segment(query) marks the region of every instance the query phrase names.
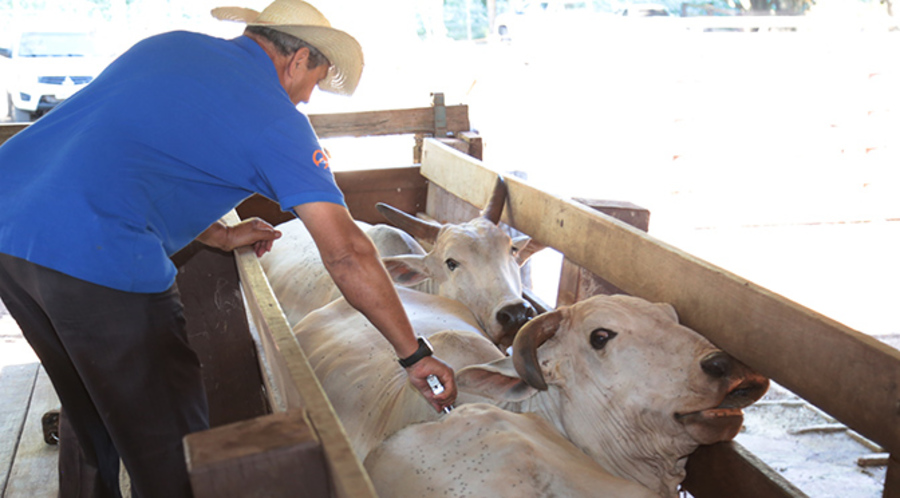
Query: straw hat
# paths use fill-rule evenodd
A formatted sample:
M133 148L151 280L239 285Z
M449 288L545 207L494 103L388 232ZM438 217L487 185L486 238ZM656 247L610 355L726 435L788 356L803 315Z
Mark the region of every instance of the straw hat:
M294 36L308 43L317 49L331 62L332 66L325 78L318 85L321 90L338 94L351 95L355 90L360 78L364 64L362 48L355 38L345 32L333 28L321 12L311 5L301 0L275 0L260 13L251 9L239 7L215 7L211 12L216 19L243 22L250 26L265 26Z

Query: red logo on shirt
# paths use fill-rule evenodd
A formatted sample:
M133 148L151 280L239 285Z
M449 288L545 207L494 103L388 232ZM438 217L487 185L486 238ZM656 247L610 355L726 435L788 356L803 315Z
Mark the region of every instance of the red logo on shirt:
M328 160L328 156L323 150L319 149L313 152L313 162L317 165L315 166L321 167L325 169L329 169Z

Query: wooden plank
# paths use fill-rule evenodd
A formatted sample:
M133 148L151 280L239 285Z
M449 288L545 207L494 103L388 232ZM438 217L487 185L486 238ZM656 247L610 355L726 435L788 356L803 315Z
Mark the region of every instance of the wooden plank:
M900 498L900 460L896 453L891 455L888 461L887 469L883 494L883 498Z
M426 202L427 182L420 174L418 166L411 167L343 172L335 172L335 181L345 195L348 207L354 219L374 224L387 222L374 206L378 202L384 202L407 212L424 211Z
M303 410L290 410L187 435L185 439L185 451L194 497L199 498L242 498L247 496L290 497L301 495L310 498L327 498L331 497L321 445L307 422Z
M323 446L328 470L336 496L340 498L361 498L377 496L367 473L350 446L347 436L299 344L295 339L257 259L250 248L242 248L235 251L238 267L248 304L265 351L264 361L269 364L268 370L274 373L272 382L284 391L284 406L275 405L276 410L304 407ZM226 218L230 224L237 221L237 214L233 212Z
M798 498L808 496L735 441L699 447L691 456L687 465L687 477L681 486L696 498L719 498L725 496L732 498Z
M188 340L200 359L209 408L210 426L214 427L270 413L264 395L255 343L250 334L233 255L195 243L200 246L178 270L177 281L184 309Z
M35 363L3 365L0 371L0 434L4 434L0 441L0 496L2 496L11 471L19 440L22 434L28 412L29 404L35 384L40 364Z
M42 368L38 372L26 419L5 491L4 498L56 498L58 490L57 464L58 452L57 446L47 445L44 440L41 419L45 412L59 407L59 402L49 378Z
M0 124L0 145L17 133L29 125L29 123L7 123L3 124Z
M504 218L510 225L563 252L567 257L629 293L652 301L673 303L684 324L700 332L724 350L804 398L895 455L900 451L900 351L806 308L723 269L714 266L623 223L570 200L555 197L517 179L506 176L510 198ZM483 203L497 175L476 160L429 139L425 141L422 175L471 203Z
M309 115L310 122L320 138L343 137L355 137L422 133L432 135L435 129L434 110L430 107L421 108L344 113L316 114ZM468 106L464 105L446 106L446 130L453 133L470 130L468 115Z
M338 186L344 194L351 214L355 219L373 224L386 222L374 206L378 202L385 202L407 212L416 212L425 210L427 183L420 174L417 166L411 167L335 172L335 179ZM243 219L252 216L259 217L275 225L294 219L295 215L291 212L284 212L276 202L257 194L245 200L237 209L238 215Z
M431 136L435 131L434 110L430 107L420 108L343 113L313 114L308 116L319 138L378 136L424 133ZM447 132L458 133L470 130L467 105L446 106ZM0 124L0 144L28 125L26 122L15 124Z

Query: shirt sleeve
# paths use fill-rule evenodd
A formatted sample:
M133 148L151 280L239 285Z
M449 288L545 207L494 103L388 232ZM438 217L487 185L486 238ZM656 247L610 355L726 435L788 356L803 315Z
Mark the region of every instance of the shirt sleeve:
M343 195L335 183L334 176L330 168L327 155L319 143L318 139L307 117L298 111L294 116L289 116L274 123L260 135L256 167L263 181L260 191L280 204L282 210L289 211L295 206L312 202L328 202L346 206Z

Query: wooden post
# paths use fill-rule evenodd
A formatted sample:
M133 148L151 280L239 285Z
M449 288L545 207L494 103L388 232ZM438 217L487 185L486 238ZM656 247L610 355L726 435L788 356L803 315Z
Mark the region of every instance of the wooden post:
M900 498L900 460L896 454L891 454L888 463L883 494L883 498Z
M194 241L172 259L182 263L179 269L177 281L184 308L188 340L201 361L203 378L208 400L211 427L259 416L270 412L265 399L256 348L251 335L241 294L233 255L208 248Z
M196 498L238 498L248 496L330 498L331 493L321 444L310 427L303 410L290 410L191 434L185 438L185 450L192 487Z

